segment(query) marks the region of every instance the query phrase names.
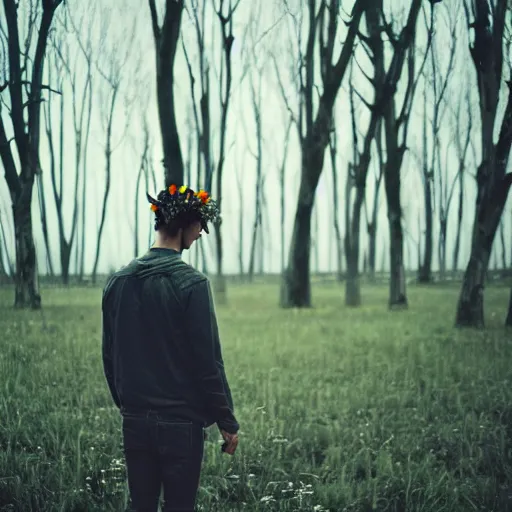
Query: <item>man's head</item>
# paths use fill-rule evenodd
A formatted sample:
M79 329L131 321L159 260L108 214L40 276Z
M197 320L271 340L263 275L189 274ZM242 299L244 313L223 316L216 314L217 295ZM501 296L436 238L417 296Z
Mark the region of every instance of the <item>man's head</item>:
M216 202L212 200L207 192L202 190L196 193L185 185L179 188L175 185L171 185L168 189L161 191L155 199L147 194L152 210L155 214L155 230L159 233L159 237L175 243L181 250L189 249L195 240L199 239L203 230L209 234L207 222L220 222L219 210Z
M170 245L174 245L181 248L181 250L186 250L190 249L193 243L201 237L201 233L203 229L203 224L201 220L198 216L190 215L182 215L182 216L172 220L170 222L166 223L157 217L155 221L155 228L161 240Z

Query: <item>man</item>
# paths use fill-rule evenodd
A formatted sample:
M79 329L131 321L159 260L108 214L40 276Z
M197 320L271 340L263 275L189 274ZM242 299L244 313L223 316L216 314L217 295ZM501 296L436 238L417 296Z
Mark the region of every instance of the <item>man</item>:
M195 192L188 187L171 185L168 190L161 191L155 199L147 195L155 216L156 241L147 254L134 260L111 277L105 286L102 303L103 319L103 360L105 376L113 399L122 414L123 441L132 509L138 512L156 512L162 487L164 495L164 511L194 511L204 448L204 428L216 423L224 439L223 451L233 456L237 447L239 426L233 412L233 402L225 373L210 285L206 277L181 260L182 250L188 250L201 235L202 230L209 234L207 223L219 220L218 206L205 191Z

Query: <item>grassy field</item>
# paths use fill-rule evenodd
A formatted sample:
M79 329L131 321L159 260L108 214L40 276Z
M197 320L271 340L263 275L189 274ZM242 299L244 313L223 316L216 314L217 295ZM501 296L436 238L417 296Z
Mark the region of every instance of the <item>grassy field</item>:
M241 428L239 449L234 459L220 453L216 428L211 429L198 499L199 510L225 512L243 510L360 512L373 511L455 512L512 510L512 333L503 328L509 288L491 287L486 292L486 330L478 332L453 329L458 286L409 287L409 311L387 312L387 287L364 287L364 307L353 310L343 307L343 290L333 283L313 287L315 309L305 311L277 309L278 287L261 283L252 287L239 285L229 287L230 305L218 309L225 363ZM119 414L112 404L101 370L101 289L44 289L44 314L12 310L12 289L0 288L0 376L0 511L122 511L126 497Z

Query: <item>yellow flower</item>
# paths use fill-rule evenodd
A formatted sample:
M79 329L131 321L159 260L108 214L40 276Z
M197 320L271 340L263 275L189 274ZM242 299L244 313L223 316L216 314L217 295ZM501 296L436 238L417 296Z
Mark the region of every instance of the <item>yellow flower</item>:
M188 187L186 185L182 185L179 189L179 192L182 194L186 191Z

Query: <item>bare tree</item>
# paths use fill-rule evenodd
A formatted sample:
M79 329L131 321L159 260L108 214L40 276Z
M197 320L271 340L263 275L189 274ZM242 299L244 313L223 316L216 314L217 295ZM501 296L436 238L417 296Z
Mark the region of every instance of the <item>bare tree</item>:
M365 15L368 35L358 34L367 53L374 69L374 75L371 79L361 68L363 73L374 87L375 93L374 107L371 108L371 115L367 131L363 141L363 150L359 153L359 145L354 95L363 96L355 90L352 81L352 68L351 66L350 98L354 155L347 178L346 213L345 250L347 266L347 277L345 291L345 303L349 306L359 306L361 302L361 296L359 276L360 238L360 230L361 210L365 200L367 173L370 166L372 142L378 132L381 119L381 111L379 106L382 101L380 95L391 90L386 88L386 84L390 85L389 80L396 82L395 70L400 71L400 67L394 62L389 66L393 73L387 74L384 67L384 49L381 34L382 30L381 15L383 8L382 0L377 0L367 7ZM352 204L351 191L355 188L355 196L351 213L349 208ZM401 47L399 52L394 53L393 61L406 49ZM358 62L354 55L354 63Z
M505 227L504 218L502 217L499 227L501 250L501 252L500 257L501 261L500 265L502 270L506 270L507 266L506 244L505 235Z
M459 95L455 117L455 142L458 161L459 164L457 172L459 193L458 199L457 218L457 229L455 239L453 252L452 269L454 276L458 269L463 214L464 210L464 180L468 150L470 145L473 124L472 119L472 108L470 96L470 89L467 87L465 96ZM464 132L462 129L462 106L464 102L466 106L466 114L467 118Z
M192 105L196 129L197 147L197 182L199 188L205 179L202 173L202 168L205 167L204 176L209 176L213 173L211 147L210 93L210 66L207 58L205 44L205 30L206 8L207 3L203 1L200 7L198 4L198 0L194 0L191 5L191 12L187 9L189 16L193 19L196 37L199 66L199 79L200 93L199 106L200 116L199 116L195 90L196 79L186 46L182 36L182 44L189 74Z
M48 76L51 83L54 73L59 81L59 87L62 91L69 84L72 101L72 110L74 157L74 175L70 172L64 172L65 164L64 159L65 147L69 146L67 140L68 132L65 128L66 121L65 110L65 96L61 96L59 124L60 128L58 143L58 159L56 155L54 136L54 123L52 114L53 102L50 97L45 107L45 125L49 148L51 179L58 224L61 274L64 285L69 283L71 255L77 233L79 206L78 198L83 152L83 140L84 126L89 129L85 122L85 117L87 110L87 97L90 88L91 72L87 73L83 84L79 84L79 71L82 67L82 63L79 58L80 48L72 56L69 42L66 37L61 37L57 40L54 36L51 41L55 56L48 68ZM74 181L71 207L64 206L64 195L65 184L64 175ZM66 9L62 20L62 27L67 31L69 24ZM66 235L65 219L71 220L69 239Z
M166 186L173 183L179 185L183 183L184 173L184 167L176 120L174 94L174 63L180 32L182 14L184 6L184 0L166 0L162 25L159 24L155 0L149 0L149 4L151 15L156 57L156 70L157 98L163 149Z
M407 307L405 272L403 260L403 245L402 212L400 195L401 189L401 169L407 145L408 130L411 111L418 82L424 68L431 42L431 28L428 31L426 52L418 70L416 70L416 62L417 50L415 41L416 37L416 21L419 15L421 4L421 0L413 0L409 12L407 23L399 35L394 34L389 23L385 22L386 31L393 46L406 46L406 51L402 53L400 61L402 67L407 54L407 73L406 88L402 106L398 108L395 95L387 95L382 104L386 147L386 161L384 167L384 179L388 211L388 219L390 235L390 279L389 302L390 308L396 308ZM434 14L434 3L431 4L430 27L431 27ZM396 86L396 81L393 90Z
M84 87L79 95L76 87L72 92L74 105L77 102L83 102L80 108L79 122L74 121L74 132L76 148L75 161L76 173L81 185L80 196L80 211L77 220L77 236L75 256L75 268L78 274L78 281L83 281L85 270L86 222L88 150L91 130L91 121L93 109L93 97L94 79L93 68L98 50L93 44L94 32L97 25L98 11L96 2L89 2L86 8L79 11L76 6L71 7L66 3L66 28L72 32L75 41L81 53L75 57L83 59L81 68L84 75Z
M438 205L440 228L439 248L440 266L445 269L446 236L448 212L452 194L448 197L447 184L444 174L448 175L448 169L443 169L441 163L441 143L440 132L447 106L446 95L450 79L454 69L456 45L456 34L457 22L453 15L446 3L441 6L442 11L448 19L449 36L448 61L445 72L442 71L438 47L439 34L447 38L447 31L437 30L440 12L435 15L433 26L425 28L432 31L432 41L429 51L430 57L429 76L425 76L424 90L423 148L422 175L424 190L425 218L425 250L423 260L418 271L418 282L427 283L432 281L433 231L433 205L434 199L433 188L435 177L438 177ZM430 127L427 129L428 110L428 92L432 93L432 102ZM443 40L442 52L446 54L446 44ZM429 153L429 141L431 141L431 150ZM443 269L440 274L445 275Z
M220 80L220 96L221 116L219 136L219 150L217 164L215 171L216 185L216 198L219 208L222 212L222 187L223 173L225 161L225 151L228 115L230 104L232 81L232 62L231 53L234 40L233 31L233 17L236 10L240 3L240 0L229 0L229 6L225 9L225 0L219 0L219 7L216 11L221 30L222 38L222 54ZM215 291L219 303L223 303L227 302L225 277L223 273L223 245L221 227L220 222L214 225L216 248L216 254L217 274L215 284ZM206 177L207 189L211 191L212 175Z
M121 136L116 144L113 138L113 128L117 104L120 96L123 77L123 71L131 51L131 44L127 44L121 53L116 44L112 42L112 48L108 49L105 44L102 52L103 62L98 62L97 67L98 72L104 81L104 87L99 89L99 98L102 105L101 110L102 114L101 119L105 135L104 155L105 159L105 186L102 203L100 223L98 228L94 263L91 278L92 284L96 282L101 246L101 242L105 224L109 197L111 189L112 160L113 154L118 147L123 137ZM102 12L103 30L108 26L108 19L111 12ZM128 115L126 115L126 126L128 123Z
M248 28L249 35L248 40L250 44L245 46L247 57L249 84L251 92L251 101L254 124L256 149L254 150L251 146L243 116L242 119L248 150L255 160L256 165L255 182L254 190L255 194L255 209L251 245L249 256L248 277L250 283L253 279L255 269L257 242L260 241L260 272L262 265L262 251L261 244L263 239L262 235L263 215L263 186L264 182L263 171L263 129L262 106L262 83L264 76L264 66L258 58L258 54L256 50L256 25L253 21ZM252 20L258 20L261 16L261 3L255 3L259 10L253 9L251 13Z
M14 276L13 265L9 253L6 229L5 230L4 223L8 222L7 216L3 216L3 209L0 209L0 279L3 275L4 279L8 274L12 279Z
M11 278L15 278L15 264L12 260L10 254L8 244L8 237L12 234L10 233L8 234L6 229L5 224L8 224L8 216L4 215L3 208L0 211L0 234L2 238L2 252L5 256L2 261L7 262L3 266L4 270L6 270Z
M38 278L36 254L33 237L31 209L33 187L35 176L40 172L39 153L40 131L40 110L42 99L42 90L50 88L43 85L43 71L48 37L55 11L63 0L41 0L42 13L40 18L34 55L29 57L32 35L36 29L35 24L35 17L31 16L24 55L21 50L18 20L18 3L14 0L3 0L7 34L2 27L1 35L8 49L9 70L6 74L6 83L0 85L0 93L8 88L10 99L10 114L20 169L18 173L12 142L7 136L2 103L0 103L0 153L13 207L16 247L15 307L22 308L29 306L36 310L41 307ZM25 60L22 65L20 57L25 55Z
M194 114L203 157L205 174L204 179L205 189L211 191L215 175L215 198L222 212L222 185L223 173L226 155L226 139L228 116L231 101L232 75L232 58L231 53L234 40L233 31L233 16L241 0L219 0L219 6L214 5L215 14L219 22L221 37L221 51L219 85L220 118L219 127L219 148L216 162L213 161L211 146L212 136L210 109L210 87L209 76L210 66L205 56L205 13L207 2L203 0L200 7L196 0L192 4L193 16L199 54L201 93L200 103L201 123L194 105ZM220 223L216 223L214 227L217 273L214 285L217 302L222 303L227 302L226 283L223 273L223 244L221 227ZM189 75L191 80L192 96L195 104L194 84L195 80L188 55L184 47L189 70Z
M40 209L41 222L42 226L43 238L45 244L46 254L47 269L50 276L54 276L54 271L48 226L48 222L46 200L46 195L44 187L43 173L41 173L36 176L38 188L38 201Z
M280 241L281 239L280 248L280 271L284 272L286 267L285 252L285 234L286 212L286 164L291 130L293 123L292 119L290 118L286 128L284 141L283 154L279 170L280 194Z
M352 10L352 18L348 25L348 32L338 56L333 63L335 42L339 39L338 30L341 7L338 0L328 3L324 0L320 1L318 9L316 0L309 0L307 4L308 28L306 51L302 53L301 23L297 26L299 54L300 107L297 125L302 154L301 169L301 180L293 229L287 270L283 276L281 290L281 307L311 307L310 262L311 234L311 218L316 190L323 167L325 153L332 125L333 111L336 98L350 61L366 2L360 0L356 0ZM323 90L317 92L315 84L315 68L320 67ZM315 56L315 41L318 37L318 62Z
M199 102L197 102L195 90L196 78L183 36L182 37L182 45L187 65L190 81L191 103L196 132L196 146L197 150L196 157L196 183L199 188L205 183L205 177L212 175L213 169L211 143L210 96L210 65L206 54L205 37L206 2L204 0L199 7L198 0L192 0L191 9L187 9L189 17L193 20L196 38L199 66L199 77L200 95ZM200 251L202 260L203 272L207 273L207 265L204 244L199 244L195 251Z
M272 52L271 56L274 70L274 74L277 80L279 91L284 104L286 105L287 127L285 132L283 156L281 160L279 169L280 195L280 236L281 246L280 250L281 272L283 276L286 269L285 240L286 206L286 165L289 145L292 126L297 123L294 113L289 106L285 87L281 76L280 67L274 54Z
M373 105L366 101L360 93L351 86L351 107L353 128L354 154L348 179L346 204L347 210L345 248L347 259L347 275L345 301L348 306L359 306L361 301L359 274L359 260L360 224L361 210L365 200L367 175L371 159L372 143L378 133L382 121L386 127L386 141L388 161L384 167L388 199L388 209L400 211L400 169L403 156L398 145L398 132L403 124L407 124L415 87L414 62L413 50L417 19L420 11L421 4L420 0L413 1L408 16L406 24L398 36L391 33L390 25L384 20L382 0L375 0L366 11L366 24L368 28L368 36L360 34L360 38L374 68L374 76L370 77L359 67L375 89L375 97ZM353 99L354 92L369 107L371 115L367 131L363 140L363 150L359 152L358 132L356 126L356 112ZM395 94L405 63L407 52L409 52L409 81L401 119L395 118ZM384 48L381 37L381 32L388 32L389 37L393 38L393 55L387 71L384 65ZM400 262L403 249L392 243L392 248L395 266ZM405 300L405 281L403 292L398 298L393 292L393 284L390 294L390 305ZM391 226L395 233L395 242L401 243L401 227L399 218L398 227L395 221ZM352 203L350 192L353 187L356 191L351 215L348 207ZM405 141L407 130L405 125L402 133ZM392 186L398 186L397 190L392 191ZM395 132L387 133L388 128ZM394 283L392 266L392 282ZM394 259L395 252L398 257Z
M135 190L134 205L134 256L136 259L139 255L139 241L140 237L139 230L139 208L140 186L143 176L147 176L148 158L148 154L150 147L150 138L147 118L144 116L142 120L142 125L144 134L142 150L141 151L140 162L137 177Z
M493 136L495 132L500 90L502 82L504 57L503 53L505 24L510 22L510 11L507 7L508 2L504 0L473 0L464 2L467 20L474 33L474 41L470 50L476 73L480 100L482 160L477 171L477 195L469 261L464 276L457 307L455 325L462 326L480 327L484 326L483 295L486 274L494 238L502 215L512 180L512 173L506 173L512 140L512 88L509 83L509 93L497 144L494 144Z
M334 237L336 241L336 273L337 281L341 282L343 278L343 243L339 219L339 203L338 180L337 151L337 143L338 137L336 131L336 126L334 118L333 120L333 124L329 140L329 147L331 163L333 190L332 189L333 195L332 203L333 209L333 219Z
M244 216L242 212L243 210L244 186L242 178L243 170L239 164L238 153L235 154L235 173L237 185L237 193L240 203L240 212L238 216L238 240L239 244L238 257L240 277L243 281L245 272L244 257L245 252L244 249Z
M368 273L370 281L375 281L376 259L377 234L378 228L379 199L384 169L384 161L382 145L382 122L375 138L376 142L377 161L376 168L377 170L374 179L374 190L371 214L368 211L368 201L365 199L365 208L367 225L368 241Z

